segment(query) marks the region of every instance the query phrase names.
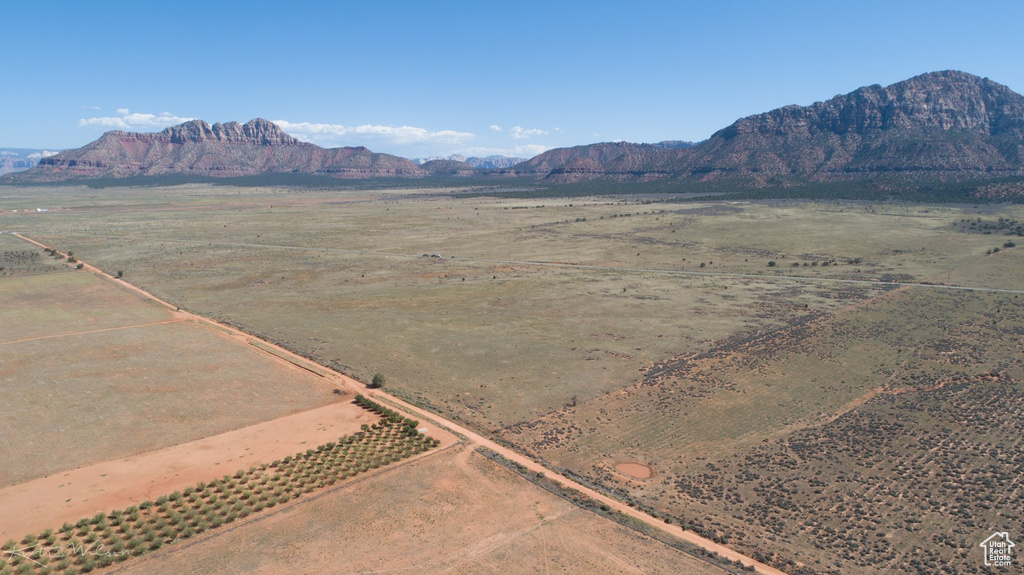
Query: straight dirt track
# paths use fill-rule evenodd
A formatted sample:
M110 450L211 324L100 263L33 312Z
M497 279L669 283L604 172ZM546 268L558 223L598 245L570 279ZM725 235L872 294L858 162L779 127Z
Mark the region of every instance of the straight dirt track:
M316 370L326 373L321 376L341 388L346 388L394 405L415 416L435 423L454 433L464 436L470 447L474 444L492 450L534 472L543 472L545 476L582 493L594 500L661 531L719 555L731 561L737 561L746 566L751 566L759 573L775 575L785 575L784 572L682 528L669 524L598 492L484 437L437 414L421 409L381 390L370 390L363 383L323 366L317 365ZM263 340L232 327L183 310L126 281L117 278L85 262L81 262L84 269L173 311L181 318L191 320L230 334L252 348L311 372L310 361L268 341ZM43 249L53 248L19 234L12 234Z

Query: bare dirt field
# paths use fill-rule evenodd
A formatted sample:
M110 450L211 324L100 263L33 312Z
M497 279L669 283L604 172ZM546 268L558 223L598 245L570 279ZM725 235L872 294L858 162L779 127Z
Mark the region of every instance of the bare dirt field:
M408 572L427 573L633 573L712 574L725 572L663 544L602 519L521 480L518 476L464 448L429 457L395 472L387 472L319 498L306 501L273 515L155 555L124 565L125 573L357 573Z
M623 462L615 465L614 468L620 472L638 479L649 479L653 473L650 467L639 463L631 462Z
M222 334L181 318L87 272L71 271L63 273L0 279L0 290L5 305L0 309L0 351L5 359L0 364L0 400L5 412L0 425L0 486L8 486L65 470L186 442L342 400L319 378L239 344Z
M123 458L108 460L0 489L0 506L5 512L0 518L0 539L17 538L27 533L37 532L101 512L129 507L238 470L280 459L358 431L362 424L375 422L378 418L349 402L340 402L290 415L229 432ZM447 438L449 445L455 439L434 429L431 436Z

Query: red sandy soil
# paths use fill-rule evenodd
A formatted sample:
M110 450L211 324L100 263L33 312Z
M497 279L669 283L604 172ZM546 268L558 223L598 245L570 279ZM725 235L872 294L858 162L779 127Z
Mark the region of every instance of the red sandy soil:
M631 462L625 462L614 465L616 470L629 476L640 479L648 479L653 475L652 470L647 466L642 464Z
M180 445L88 466L0 489L0 540L14 539L49 528L57 529L66 521L73 522L101 511L120 509L207 481L262 463L268 463L306 450L358 431L361 424L377 421L376 416L346 401L337 403ZM432 436L441 437L432 429Z

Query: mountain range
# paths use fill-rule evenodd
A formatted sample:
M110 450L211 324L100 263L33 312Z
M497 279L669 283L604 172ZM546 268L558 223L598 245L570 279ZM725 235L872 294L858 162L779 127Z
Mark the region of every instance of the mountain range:
M924 74L884 87L875 84L807 106L787 106L738 120L699 143L668 141L655 144L601 143L551 150L510 167L493 163L482 171L461 156L417 162L356 147L326 149L296 140L265 119L211 125L198 119L154 133L109 132L86 146L42 159L36 168L2 177L4 182L48 182L61 180L185 174L196 176L240 176L282 173L301 173L346 178L460 176L475 175L533 178L555 183L607 180L642 182L656 180L700 182L721 181L756 187L782 182L833 182L871 178L879 174L894 174L909 181L1024 176L1024 98L1001 84L957 70Z
M915 177L994 177L1002 175L1024 175L1024 97L991 80L956 71L942 71L922 75L885 87L874 85L804 107L792 105L740 119L693 147L660 149L650 144L604 143L549 151L511 169L517 173L565 182L604 179L639 181L666 178L701 181L726 178L761 186L774 178L794 177L812 181L843 181L885 172Z
M500 169L507 168L520 163L526 160L525 158L502 156L504 155L492 155L484 157L469 157L459 154L455 154L445 157L434 157L413 159L414 164L421 165L431 161L443 160L467 163L473 168L482 169Z
M0 148L0 176L11 173L27 170L37 165L42 158L57 154L57 152L45 150L33 149L11 148Z
M297 140L269 121L255 119L243 125L235 122L209 124L201 120L192 120L157 133L107 132L95 141L81 148L65 151L41 160L38 166L28 171L7 176L8 180L18 182L49 182L73 179L119 178L176 174L219 177L255 175L273 173L299 173L351 178L422 176L426 173L408 159L372 152L363 147L324 148Z

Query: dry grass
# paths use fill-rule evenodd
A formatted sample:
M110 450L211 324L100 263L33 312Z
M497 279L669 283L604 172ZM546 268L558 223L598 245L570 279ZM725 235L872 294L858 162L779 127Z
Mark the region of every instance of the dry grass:
M0 278L4 278L16 276L26 276L66 271L70 270L70 264L66 264L62 259L57 259L47 254L41 249L27 243L11 234L5 233L0 233Z
M835 286L770 279L778 274L871 279L894 276L939 281L947 271L983 259L994 237L954 232L953 223L971 210L964 208L794 202L640 206L615 200L451 200L415 192L339 193L192 187L87 193L82 198L64 190L56 192L65 208L58 213L22 215L9 224L78 253L109 271L123 269L130 280L191 310L231 321L365 378L379 371L388 375L393 389L483 429L499 429L614 390L635 381L640 368L664 358L707 349L712 342L739 333L781 325L800 308L829 311L845 303L834 299ZM764 279L630 271L626 268L763 275ZM511 262L567 262L611 268L548 267ZM998 275L973 274L970 280L983 285L1005 285ZM420 257L423 253L444 255L442 259Z
M174 320L165 308L144 300L132 293L115 287L86 272L80 271L69 271L65 273L6 279L0 282L0 298L6 303L0 310L0 324L5 328L0 336L0 344L7 345L15 341L45 337L56 337L66 333L77 333Z
M808 531L744 525L748 513L778 514L778 509L744 511L721 491L700 502L683 491L713 464L740 465L765 445L784 445L876 405L873 389L928 388L940 380L999 371L1019 382L1023 323L1017 294L958 293L923 287L886 292L879 279L1019 290L1024 286L1023 246L992 253L1007 237L966 231L963 219L1024 219L1022 206L951 206L787 201L649 205L609 198L564 200L452 199L421 192L306 192L194 187L100 192L36 191L64 209L50 214L0 215L0 227L22 230L110 270L125 269L128 279L181 306L233 323L364 378L382 371L395 391L482 429L490 430L611 490L703 525L710 533L731 538L748 550L766 548L836 569L844 554L833 547L810 551L823 538ZM613 466L623 460L649 464L655 475L645 482L616 474ZM922 433L952 439L966 424L922 418ZM863 473L870 454L855 451L839 464L845 474ZM744 491L744 503L776 506ZM923 548L916 535L902 535L901 543ZM906 444L906 457L920 457L920 445ZM908 504L894 518L922 511ZM768 462L764 473L785 476ZM953 527L936 520L937 533ZM12 205L30 200L0 197ZM882 419L907 415L888 411Z

